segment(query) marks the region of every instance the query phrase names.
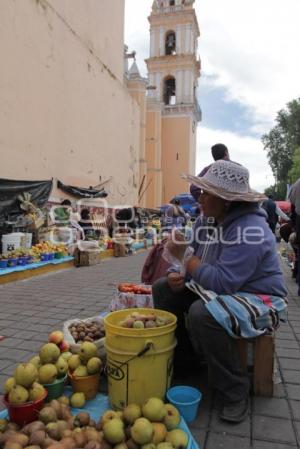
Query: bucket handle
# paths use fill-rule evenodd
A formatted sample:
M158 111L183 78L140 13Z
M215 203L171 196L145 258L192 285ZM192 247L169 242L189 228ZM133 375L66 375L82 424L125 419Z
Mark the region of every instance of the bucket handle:
M136 358L142 357L145 353L146 353L154 346L152 341L147 341L143 349L124 362L120 365L117 367L119 368L123 367L125 365ZM106 364L105 369L106 375L107 373L107 366Z

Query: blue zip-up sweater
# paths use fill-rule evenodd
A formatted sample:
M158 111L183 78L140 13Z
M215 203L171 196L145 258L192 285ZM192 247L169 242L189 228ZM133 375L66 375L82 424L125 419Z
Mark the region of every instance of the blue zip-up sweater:
M246 203L233 209L217 227L211 229L215 238L207 244L209 237L207 228L201 228L204 222L199 219L196 223L194 228L196 240L192 245L196 254L202 261L201 266L193 273L192 278L205 289L214 291L219 294L232 294L240 291L251 293L265 294L283 297L287 295L283 276L280 267L275 238L268 225L265 211L256 204Z

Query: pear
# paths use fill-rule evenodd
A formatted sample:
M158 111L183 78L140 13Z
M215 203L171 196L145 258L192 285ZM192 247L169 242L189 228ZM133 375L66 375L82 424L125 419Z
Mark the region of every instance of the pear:
M152 441L154 430L152 423L147 419L143 417L141 417L136 420L131 428L131 436L132 438L137 444L142 445L149 443Z
M66 360L61 356L60 356L55 364L58 373L58 377L64 377L66 374L68 370L68 364Z
M163 423L159 422L154 422L152 423L154 430L154 434L152 439L152 443L155 445L156 445L164 441L167 434L167 429L166 427Z
M128 449L128 447L126 443L124 442L122 443L118 443L120 444L115 445L113 449ZM153 449L155 449L154 447Z
M45 388L40 384L38 382L34 382L30 389L29 390L29 400L32 401L36 401L44 397L44 396L46 392Z
M5 393L9 393L16 384L15 378L14 377L10 377L5 381L4 388Z
M124 409L123 414L124 420L129 424L133 424L136 420L137 419L141 417L142 415L141 407L137 404L133 403L131 403Z
M17 385L13 387L9 393L8 399L10 404L21 404L25 403L28 399L29 395L28 391L22 386L21 385Z
M57 415L55 411L52 407L48 406L45 406L39 413L39 420L41 421L45 424L47 424L51 422L56 422L57 420Z
M117 418L116 412L112 410L106 410L108 411L104 412L100 420L102 427L108 422L114 418Z
M79 355L75 354L77 355L72 355L68 360L68 366L70 370L70 371L74 371L76 368L80 366L81 362Z
M65 360L68 361L69 359L72 355L72 353L68 351L66 352L61 353L61 357Z
M83 408L84 406L86 401L84 393L78 392L72 395L70 399L71 406L75 408Z
M58 372L57 374L57 369L55 365L49 363L42 366L39 370L39 382L43 384L49 384L53 383L56 379Z
M97 347L94 343L88 342L83 342L80 346L79 352L79 356L81 361L86 362L92 358L92 357L96 357L98 352Z
M179 429L174 429L167 433L167 435L165 441L171 443L174 448L177 449L182 449L187 447L188 445L188 435L183 430Z
M156 445L153 443L148 443L146 444L141 446L141 449L156 449Z
M171 443L169 442L161 442L163 443L159 443L156 447L156 449L174 449Z
M70 402L69 398L66 396L61 396L56 400L62 404L69 406Z
M166 414L165 404L164 403L161 399L153 397L154 398L149 398L146 402L142 407L142 415L150 421L154 421L157 422L162 421Z
M55 363L58 359L60 355L60 351L57 345L53 343L48 343L44 345L43 345L39 353L40 358L43 365L44 364Z
M73 376L76 377L84 377L88 376L88 374L87 367L82 365L81 365L73 372Z
M179 426L180 420L180 416L179 412L176 407L171 404L165 404L166 415L165 416L162 422L164 423L168 431L175 429Z
M106 440L110 443L115 445L120 443L124 441L125 439L124 423L118 418L114 418L109 421L103 426L103 433Z
M28 388L32 385L34 381L36 381L38 377L38 373L37 369L33 364L29 363L23 363L18 365L15 371L14 376L17 385L21 385Z
M29 361L29 363L33 364L38 370L42 365L41 361L39 356L36 356L32 357Z
M135 320L132 327L138 329L142 329L146 326L144 326L144 322L140 320L136 320L136 322Z
M101 366L102 366L102 362L100 358L96 357L92 357L92 358L88 360L87 365L87 370L90 375L100 372Z

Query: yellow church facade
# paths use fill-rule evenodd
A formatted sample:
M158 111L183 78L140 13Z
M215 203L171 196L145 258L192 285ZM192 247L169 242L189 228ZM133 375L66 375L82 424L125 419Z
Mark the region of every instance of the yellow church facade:
M146 62L148 70L148 79L147 96L143 92L143 81L134 63L129 73L129 87L141 106L146 108L146 112L142 110L141 128L145 143L141 142L140 153L140 184L142 188L139 195L140 205L153 208L167 202L178 193L182 193L188 190L187 183L180 178L182 173L195 173L197 123L201 118L201 111L196 98L196 91L200 74L200 62L197 58L197 44L200 33L194 6L194 0L155 0L149 17L150 29L150 54Z

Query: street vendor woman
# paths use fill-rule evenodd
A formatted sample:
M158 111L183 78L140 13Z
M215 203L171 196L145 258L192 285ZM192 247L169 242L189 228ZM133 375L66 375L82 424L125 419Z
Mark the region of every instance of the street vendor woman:
M182 366L187 370L193 369L193 365L186 365L188 356L194 350L198 361L203 354L208 367L209 381L222 400L220 419L232 422L240 422L247 417L249 406L249 383L247 375L242 371L236 343L237 338L254 338L276 329L280 320L285 318L287 303L285 299L287 293L277 254L275 238L268 225L265 211L258 204L265 199L264 195L249 189L249 171L244 167L224 160L213 163L203 177L184 176L186 180L197 186L201 189L200 201L204 216L196 221L191 246L195 252L183 262L186 248L181 246L187 244L176 237L176 230L167 248L176 263L165 278L159 279L153 286L154 307L174 313L178 319L177 335L178 345L175 352L174 368Z

